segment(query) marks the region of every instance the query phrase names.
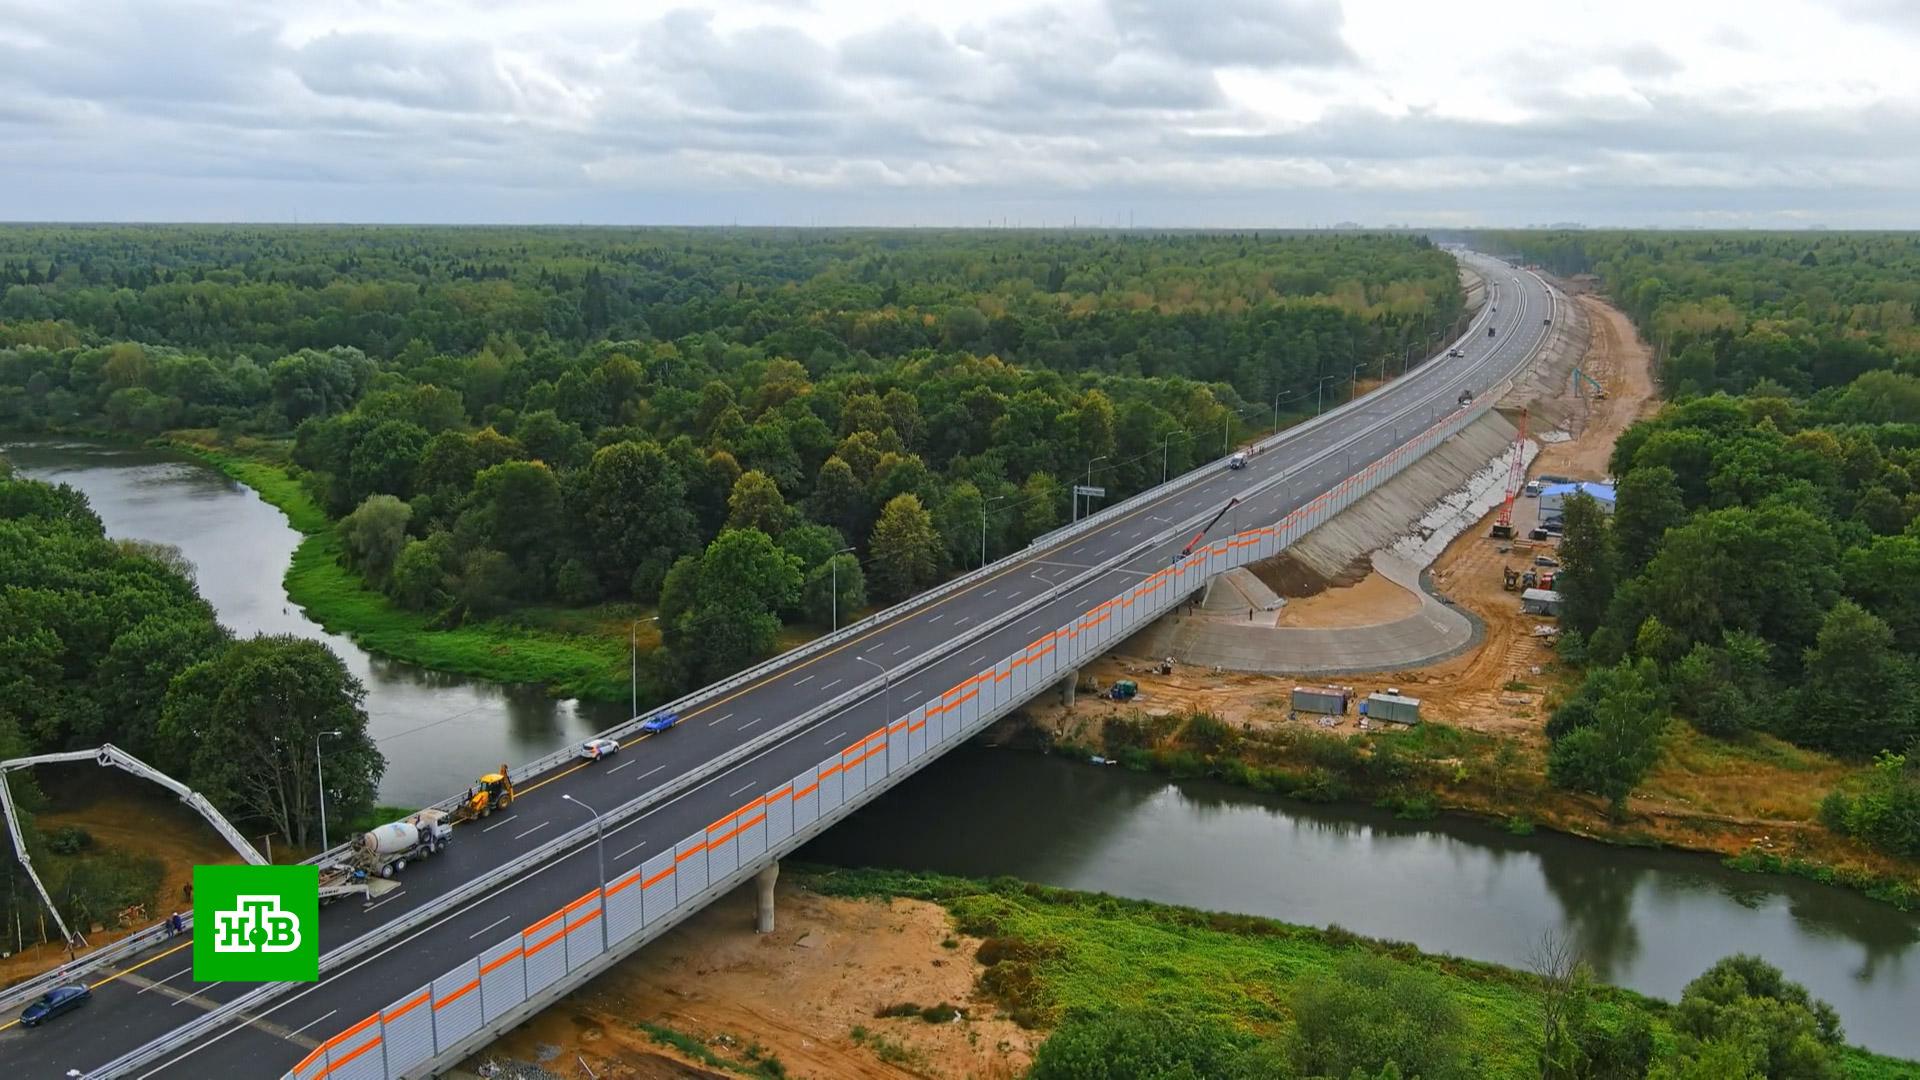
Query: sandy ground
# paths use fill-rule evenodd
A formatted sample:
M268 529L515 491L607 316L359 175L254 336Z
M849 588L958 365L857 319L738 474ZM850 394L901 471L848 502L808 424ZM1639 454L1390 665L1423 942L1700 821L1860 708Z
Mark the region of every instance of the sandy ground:
M95 949L187 907L182 888L190 881L193 864L239 863L239 858L207 823L188 808L162 794L119 789L117 776L113 785L93 780L61 789L57 805L36 815L36 824L45 833L68 825L84 828L93 836L96 849L109 849L159 857L165 866L165 875L150 909L130 926L96 926L81 929ZM66 962L65 948L49 944L32 947L0 960L0 982L11 983ZM59 934L48 921L46 935L57 940Z
M1420 609L1420 601L1405 589L1375 572L1370 573L1353 585L1290 601L1280 611L1277 625L1327 628L1367 626L1390 622L1412 615Z
M778 928L770 935L754 934L752 887L736 891L492 1045L464 1067L475 1071L488 1059L538 1063L553 1076L585 1077L581 1059L601 1078L725 1075L653 1040L637 1023L653 1024L696 1037L721 1058L751 1069L751 1046L779 1060L787 1076L819 1079L921 1077L994 1080L1023 1075L1039 1037L998 1016L993 1006L973 1001L980 966L974 958L980 940L953 934L942 907L908 900L881 902L823 897L782 883L777 900ZM936 1024L917 1017L875 1018L876 1011L907 1001L925 1007L947 1002L964 1010L961 1020Z

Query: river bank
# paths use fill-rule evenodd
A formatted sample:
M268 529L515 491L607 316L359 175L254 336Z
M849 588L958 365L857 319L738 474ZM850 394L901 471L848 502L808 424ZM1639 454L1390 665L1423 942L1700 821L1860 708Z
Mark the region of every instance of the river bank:
M1350 933L1023 883L905 872L790 866L779 885L780 924L772 935L753 935L751 890L738 890L476 1056L466 1068L551 1063L547 1075L576 1075L581 1061L600 1076L725 1075L815 1077L1010 1077L1023 1075L1047 1037L1077 1019L1135 1014L1141 1009L1252 1041L1281 1041L1296 1019L1302 986L1326 983L1358 957L1370 958L1390 977L1426 980L1457 1007L1475 1076L1538 1076L1535 1056L1545 998L1542 980L1529 972L1427 952ZM1610 1028L1645 1017L1657 1058L1673 1055L1677 1042L1669 1003L1623 990L1600 989L1591 1007ZM1848 1047L1836 1055L1844 1075L1865 1079L1920 1077L1920 1065Z
M425 615L400 608L382 594L369 588L342 562L340 541L333 523L286 466L272 459L265 444L226 448L195 439L190 432L176 432L155 443L200 460L250 488L286 515L290 524L305 537L292 556L284 581L288 597L326 630L349 637L370 652L430 668L499 682L542 685L554 696L613 702L629 697L629 633L644 629L643 650L655 647L660 639L648 613L633 605L604 605L590 609L527 609L512 616L443 627Z

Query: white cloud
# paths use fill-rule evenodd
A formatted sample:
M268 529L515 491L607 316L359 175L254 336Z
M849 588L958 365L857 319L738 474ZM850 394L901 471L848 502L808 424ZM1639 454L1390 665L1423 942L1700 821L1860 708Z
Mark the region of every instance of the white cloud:
M1389 0L990 0L908 7L865 0L795 2L390 0L0 0L0 182L7 218L194 219L233 217L382 220L976 223L990 217L1193 225L1311 225L1340 219L1504 223L1549 220L1920 225L1920 86L1911 77L1916 5L1891 0L1621 1L1591 8L1501 1L1470 8Z

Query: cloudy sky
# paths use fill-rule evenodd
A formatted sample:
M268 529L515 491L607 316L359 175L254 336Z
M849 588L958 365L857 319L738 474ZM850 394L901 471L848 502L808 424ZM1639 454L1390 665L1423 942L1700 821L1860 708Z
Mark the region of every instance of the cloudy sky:
M0 219L983 225L1312 226L1336 223L1920 226L1920 0L1559 0L980 0L889 3L878 0L0 0Z

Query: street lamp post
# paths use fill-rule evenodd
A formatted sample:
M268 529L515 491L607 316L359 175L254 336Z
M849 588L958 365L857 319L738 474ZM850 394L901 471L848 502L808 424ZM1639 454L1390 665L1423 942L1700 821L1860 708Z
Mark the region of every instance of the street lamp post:
M980 564L983 568L987 562L987 513L993 503L1004 500L1008 497L1004 495L990 498L984 501L981 510L981 549Z
M314 738L316 753L316 770L318 785L318 796L319 814L322 837L322 851L328 850L330 846L328 839L326 815L326 801L321 744L321 738L331 736L339 736L343 733L337 729L316 733Z
M582 807L592 816L595 826L595 845L598 870L598 888L601 899L601 908L599 917L603 952L607 950L609 944L605 906L605 887L607 879L604 860L604 833L602 817L598 811L569 793L563 793L562 798Z
M1097 455L1088 461L1086 486L1090 488L1094 464L1100 461L1108 459L1109 455ZM1080 493L1076 492L1074 501L1075 521L1081 516L1079 512L1080 502ZM1087 508L1089 517L1091 512L1091 497L1089 494Z
M1316 386L1316 416L1321 415L1323 410L1324 390L1324 384L1337 376L1322 376Z
M1354 367L1350 375L1350 392L1349 399L1350 401L1357 397L1357 374L1364 369L1366 365L1364 363Z
M830 574L831 609L832 631L837 633L837 555L853 552L853 547L849 546L833 553L829 558Z
M1190 437L1191 433L1182 431L1167 432L1163 439L1163 467L1162 484L1166 484L1168 477L1168 453L1171 439L1176 436L1183 437Z
M881 672L883 679L883 708L884 712L883 727L891 724L894 719L891 714L890 677L890 669L865 656L856 655L855 659L874 667Z

